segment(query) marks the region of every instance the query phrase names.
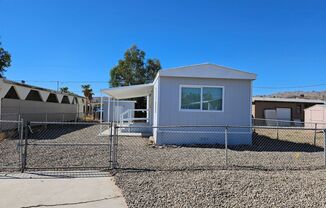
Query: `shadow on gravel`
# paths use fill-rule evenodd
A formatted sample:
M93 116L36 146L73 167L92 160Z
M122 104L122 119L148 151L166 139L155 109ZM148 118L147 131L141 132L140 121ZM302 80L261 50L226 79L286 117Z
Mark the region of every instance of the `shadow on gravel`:
M0 172L0 179L60 179L79 178L93 178L104 177L108 177L112 176L112 175L109 170L85 170L79 171L75 170L77 171L27 171L23 173L17 172Z
M324 148L320 147L307 143L301 143L283 140L279 140L263 135L253 134L253 140L252 138L253 144L251 145L228 145L228 149L236 151L246 151L267 152L323 152ZM221 149L225 149L225 145L217 144L195 144L193 145L176 145L160 146L156 148L198 148Z
M111 174L114 175L118 173L140 173L161 172L184 172L211 171L224 171L228 170L237 171L244 171L242 170L251 171L269 171L267 172L274 171L308 171L325 170L325 166L315 166L297 167L279 168L275 167L257 166L243 166L232 165L228 166L214 166L196 167L190 168L192 167L184 168L150 168L152 169L144 168L146 169L138 168L118 168L111 171Z
M251 145L245 145L229 146L229 149L237 151L248 151L267 152L320 152L324 151L324 148L323 148L306 143L299 143L290 141L273 139L267 136L260 135L256 134L257 135L253 135L253 144Z
M54 125L40 126L36 126L32 127L32 131L34 132L29 134L29 139L42 140L53 140L58 138L64 135L74 132L93 126L93 124L84 124L78 125L74 124L70 125L62 125L58 124L60 125Z

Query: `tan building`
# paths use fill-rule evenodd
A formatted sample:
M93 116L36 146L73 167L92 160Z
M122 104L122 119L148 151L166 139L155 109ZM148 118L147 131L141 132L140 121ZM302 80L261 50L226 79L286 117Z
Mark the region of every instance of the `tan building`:
M292 121L305 122L305 109L318 104L325 104L325 101L319 100L314 100L291 98L281 98L259 97L253 97L252 102L252 109L253 117L257 119L266 119L279 120Z
M67 121L79 119L84 116L85 106L85 98L71 93L64 93L40 87L29 85L28 84L11 81L0 77L0 120L15 120L24 119L24 121Z

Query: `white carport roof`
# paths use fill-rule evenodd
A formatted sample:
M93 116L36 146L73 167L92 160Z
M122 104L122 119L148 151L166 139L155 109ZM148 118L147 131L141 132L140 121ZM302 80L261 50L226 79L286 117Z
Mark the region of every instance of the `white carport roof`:
M118 99L126 99L130 98L143 97L148 96L151 92L153 88L153 83L149 83L151 84L145 84L128 86L120 87L105 89L101 90L101 92L108 95L113 98Z

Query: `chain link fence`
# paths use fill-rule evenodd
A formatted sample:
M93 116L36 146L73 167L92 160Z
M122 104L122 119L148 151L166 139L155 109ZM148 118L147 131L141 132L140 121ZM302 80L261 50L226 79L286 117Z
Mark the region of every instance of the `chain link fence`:
M0 129L0 171L7 170L33 170L105 169L114 168L118 170L184 170L238 168L283 169L313 169L325 167L325 134L323 129L296 127L276 127L256 126L252 127L220 126L169 126L161 127L113 126L108 123L80 122L42 122L36 121L23 125L23 121L5 121L1 120L0 125L8 127Z
M264 127L260 126L254 127L218 126L185 126L163 127L148 127L147 132L152 131L155 136L144 136L145 134L134 132L144 132L144 127L139 128L135 127L117 126L115 130L115 135L114 140L116 144L116 167L121 170L172 170L205 169L238 168L281 169L310 169L323 168L325 165L325 134L323 129L314 129L294 127Z
M21 169L22 160L23 144L23 126L22 121L20 121L0 120L0 130L1 128L0 135L0 171L6 171L17 170Z

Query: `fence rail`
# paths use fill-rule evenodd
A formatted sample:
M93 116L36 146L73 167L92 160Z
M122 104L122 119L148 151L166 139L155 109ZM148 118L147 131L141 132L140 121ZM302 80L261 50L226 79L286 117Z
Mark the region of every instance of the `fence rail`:
M322 129L326 129L326 123L318 122L305 122L299 121L283 120L269 119L253 118L252 121L252 125L255 126L268 126L287 127L296 127L313 128Z

